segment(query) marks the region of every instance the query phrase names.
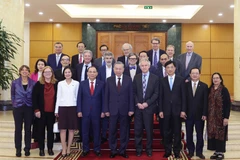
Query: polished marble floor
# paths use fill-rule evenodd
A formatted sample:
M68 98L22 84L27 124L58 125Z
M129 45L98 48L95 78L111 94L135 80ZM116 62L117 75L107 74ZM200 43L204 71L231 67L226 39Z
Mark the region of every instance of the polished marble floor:
M229 140L227 143L227 151L225 154L225 159L230 160L240 160L240 112L238 112L232 111L231 114L229 123ZM0 148L0 160L8 160L15 160L26 159L30 160L37 159L43 159L41 160L48 159L54 159L54 156L48 156L46 150L46 156L44 157L39 157L39 151L40 150L36 149L31 150L31 154L29 157L25 157L23 152L22 151L23 156L20 158L15 157L15 149L13 148L5 149L1 149L1 145ZM13 122L13 120L12 111L0 111L0 124L11 122ZM204 153L203 153L206 157L206 159L209 159L213 152L206 150L206 145L204 148ZM61 151L59 150L54 150L55 154L55 156ZM193 160L195 160L200 159L197 157L193 157Z

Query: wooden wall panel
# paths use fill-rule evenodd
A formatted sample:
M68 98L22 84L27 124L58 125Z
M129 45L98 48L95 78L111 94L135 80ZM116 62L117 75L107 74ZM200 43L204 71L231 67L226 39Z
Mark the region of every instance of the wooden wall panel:
M30 23L30 39L31 41L36 40L52 40L53 32L52 30L53 26L52 28L52 23Z
M202 24L182 24L182 41L210 41L210 25Z
M63 53L64 53L70 56L70 57L78 53L77 47L76 46L79 41L61 41L61 42L63 45ZM52 46L54 46L54 44L57 42L53 42ZM54 53L54 47L53 48L52 52Z
M202 81L208 85L208 88L210 86L211 82L211 75L207 75L201 74L200 79Z
M53 40L56 41L81 41L82 39L82 24L80 23L64 23L58 24L60 23L55 23L53 26Z
M211 57L214 58L233 58L234 50L233 46L233 42L212 42L211 45Z
M210 71L211 64L211 60L210 59L206 59L204 57L202 60L202 66L201 73L204 74L211 74Z
M212 24L211 27L211 41L229 41L233 42L233 24Z
M222 75L226 74L229 75L233 75L233 59L212 59L211 62L211 74L215 72L218 72L222 74Z
M222 75L223 81L224 81L224 85L226 86L230 93L230 95L233 95L233 91L234 89L233 86L234 88L233 82L234 84L233 75Z
M149 47L150 43L149 43L151 40L152 39L150 34L148 33L133 33L132 36L131 40L132 39L133 52L135 53L139 53L141 51L145 50L149 50Z
M112 48L111 34L110 34L107 32L98 32L97 35L97 48L98 46L97 51L97 57L101 57L102 55L99 49L100 46L104 44L108 46L110 52L111 51L112 51L113 46Z
M123 55L122 49L122 45L125 43L131 43L131 34L127 33L122 33L122 32L120 33L113 33L111 34L111 38L113 43L111 44L113 44L112 47L112 51L114 55L115 59L118 59L116 58Z
M194 44L194 52L195 52L202 56L202 58L210 58L211 49L210 48L210 41L208 42L202 42L196 41L198 42L193 42ZM186 51L186 45L187 41L183 41L185 42L182 42L181 53L185 53Z
M47 57L50 53L53 53L52 50L53 52L53 48L52 41L30 41L30 61L32 57L33 58L43 58ZM30 62L31 64L31 61Z

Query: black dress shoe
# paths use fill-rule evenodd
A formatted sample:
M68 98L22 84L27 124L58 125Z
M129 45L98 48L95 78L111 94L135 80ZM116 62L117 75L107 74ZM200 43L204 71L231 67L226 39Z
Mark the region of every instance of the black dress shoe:
M30 156L30 150L25 150L25 156Z
M142 154L141 152L136 152L136 156L140 157Z
M192 158L194 155L194 153L190 152L188 155L189 158Z
M129 157L126 153L123 153L119 155L122 156L124 158L129 158Z
M54 153L52 149L48 149L48 153L50 156L54 155Z
M101 144L102 144L108 141L107 140L107 139L102 137L101 140Z
M171 156L171 153L165 153L163 157L165 158L169 158L167 157Z
M87 156L89 153L89 151L83 151L81 155L83 157Z
M40 156L45 156L45 154L44 150L40 150L39 155Z
M114 157L118 154L112 153L111 153L109 157L112 158L116 158Z
M216 160L223 160L224 158L224 154L218 154Z
M21 157L21 149L17 149L16 152L16 157Z
M195 155L201 159L205 159L205 157L202 153L200 154L196 153L198 154Z
M101 151L94 151L94 152L96 156L101 157L102 156L100 152Z
M152 157L152 152L147 152L147 156L149 157Z

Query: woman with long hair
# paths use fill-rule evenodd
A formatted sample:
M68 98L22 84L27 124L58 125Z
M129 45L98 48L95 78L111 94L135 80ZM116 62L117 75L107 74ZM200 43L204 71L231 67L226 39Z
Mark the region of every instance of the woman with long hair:
M37 82L40 78L42 74L43 69L47 64L45 60L43 59L38 59L35 64L35 69L34 73L31 74L30 78Z

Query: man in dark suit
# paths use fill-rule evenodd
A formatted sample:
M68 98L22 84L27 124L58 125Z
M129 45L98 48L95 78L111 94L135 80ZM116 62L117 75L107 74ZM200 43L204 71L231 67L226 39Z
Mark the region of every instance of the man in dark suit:
M141 156L142 150L143 148L142 143L143 129L145 128L147 136L147 140L146 151L148 157L152 157L152 151L153 129L153 114L155 113L155 109L157 106L157 100L159 96L159 78L155 75L149 72L150 65L150 61L149 61L145 59L141 61L140 62L140 67L142 71L143 72L135 76L133 83L134 97L135 110L134 119L134 128L135 138L136 154L137 156Z
M87 75L87 69L92 66L95 66L97 68L91 61L92 61L93 55L92 51L88 50L84 50L83 54L84 62L80 64L77 64L76 69L76 80L80 82L86 80L88 78Z
M99 68L99 72L97 78L98 79L104 82L105 83L107 79L108 78L115 75L114 73L113 66L113 59L114 57L112 52L106 51L108 52L105 52L104 56L104 60L106 64L103 66ZM101 134L102 132L101 142L102 144L106 142L107 140L107 132L109 120L109 117L104 117L102 120L102 130Z
M161 54L165 53L165 51L160 49L159 46L160 48L160 39L155 37L151 40L152 48L152 49L148 51L147 52L149 59L149 60L151 63L151 65L155 67L156 68L157 68L157 64L160 58Z
M83 63L83 59L84 61L83 57L83 53L86 48L86 46L84 42L78 42L76 47L77 47L79 53L72 56L71 65L72 68L75 69L77 65Z
M166 62L165 66L168 76L167 76L160 80L160 84L159 105L159 114L160 118L164 118L164 142L165 152L164 157L166 158L170 156L172 152L172 146L175 157L176 158L180 158L181 142L181 118L187 119L186 118L186 100L185 85L184 80L182 77L175 75L176 65L174 61L170 61ZM173 140L174 137L174 142Z
M123 75L124 74L132 78L132 80L134 79L135 75L139 74L140 72L141 74L141 70L139 66L137 65L138 57L135 53L130 53L128 57L128 59L129 65L125 67L124 71Z
M120 125L120 145L119 152L120 156L125 157L123 158L128 158L128 155L126 154L126 150L129 139L129 116L132 116L134 112L133 95L133 90L132 81L130 77L125 75L123 75L124 69L124 64L121 62L116 62L114 66L114 70L115 76L109 77L107 80L105 90L105 104L104 109L105 115L109 117L109 146L111 150L110 158L114 158L117 154L117 124L119 121Z
M105 66L106 64L106 62L104 60L104 55L108 50L108 46L104 44L100 46L99 49L102 55L100 58L96 58L94 61L94 63L99 69L101 66ZM115 60L113 56L113 65L115 62Z
M159 78L162 78L167 76L167 73L165 68L165 64L168 60L169 62L169 58L167 54L165 53L163 53L160 57L160 61L158 62L157 67L155 73Z
M123 56L118 57L117 61L120 61L126 66L124 67L128 66L128 57L131 52L132 54L132 45L128 43L124 43L122 46L122 50L124 54Z
M101 156L100 149L100 125L101 119L105 116L102 110L104 101L104 82L101 81L96 79L96 78L98 74L96 67L92 66L88 69L87 75L88 74L89 79L82 81L80 86L79 89L77 103L77 107L78 117L82 117L82 123L83 147L83 151L82 156L85 157L89 152L89 143L90 127L95 128L93 129L94 145L94 152L97 156Z
M189 153L189 158L190 158L194 157L195 145L193 141L193 128L195 125L195 129L197 134L196 153L196 157L197 156L202 159L205 159L205 156L202 154L203 150L204 143L203 139L204 121L206 120L208 105L208 88L207 84L204 83L199 80L200 78L200 70L197 68L192 68L190 72L191 81L190 81L186 83L187 89L186 88L187 96L187 111L186 128L187 142L187 146Z
M175 47L172 45L168 45L166 51L167 55L169 56L169 60L174 61L176 64L176 72L175 70L176 75L182 76L183 78L183 72L184 68L181 63L177 58L174 58L175 51Z
M146 51L140 51L139 54L139 61L143 60L141 59L145 59L149 60L149 58ZM156 68L151 65L149 70L151 74L152 73L155 74Z
M190 79L189 73L190 73L191 68L199 68L197 69L201 70L202 61L202 57L196 53L194 51L193 53L194 46L193 42L190 41L186 43L186 47L187 53L184 53L178 56L178 58L184 68L183 71L183 75L186 82L188 82Z
M60 62L61 59L63 55L64 55L66 54L62 53L63 48L63 44L60 42L56 42L54 45L55 53L49 54L47 60L47 65L51 67L54 71L58 69L61 69L62 67L61 63Z

